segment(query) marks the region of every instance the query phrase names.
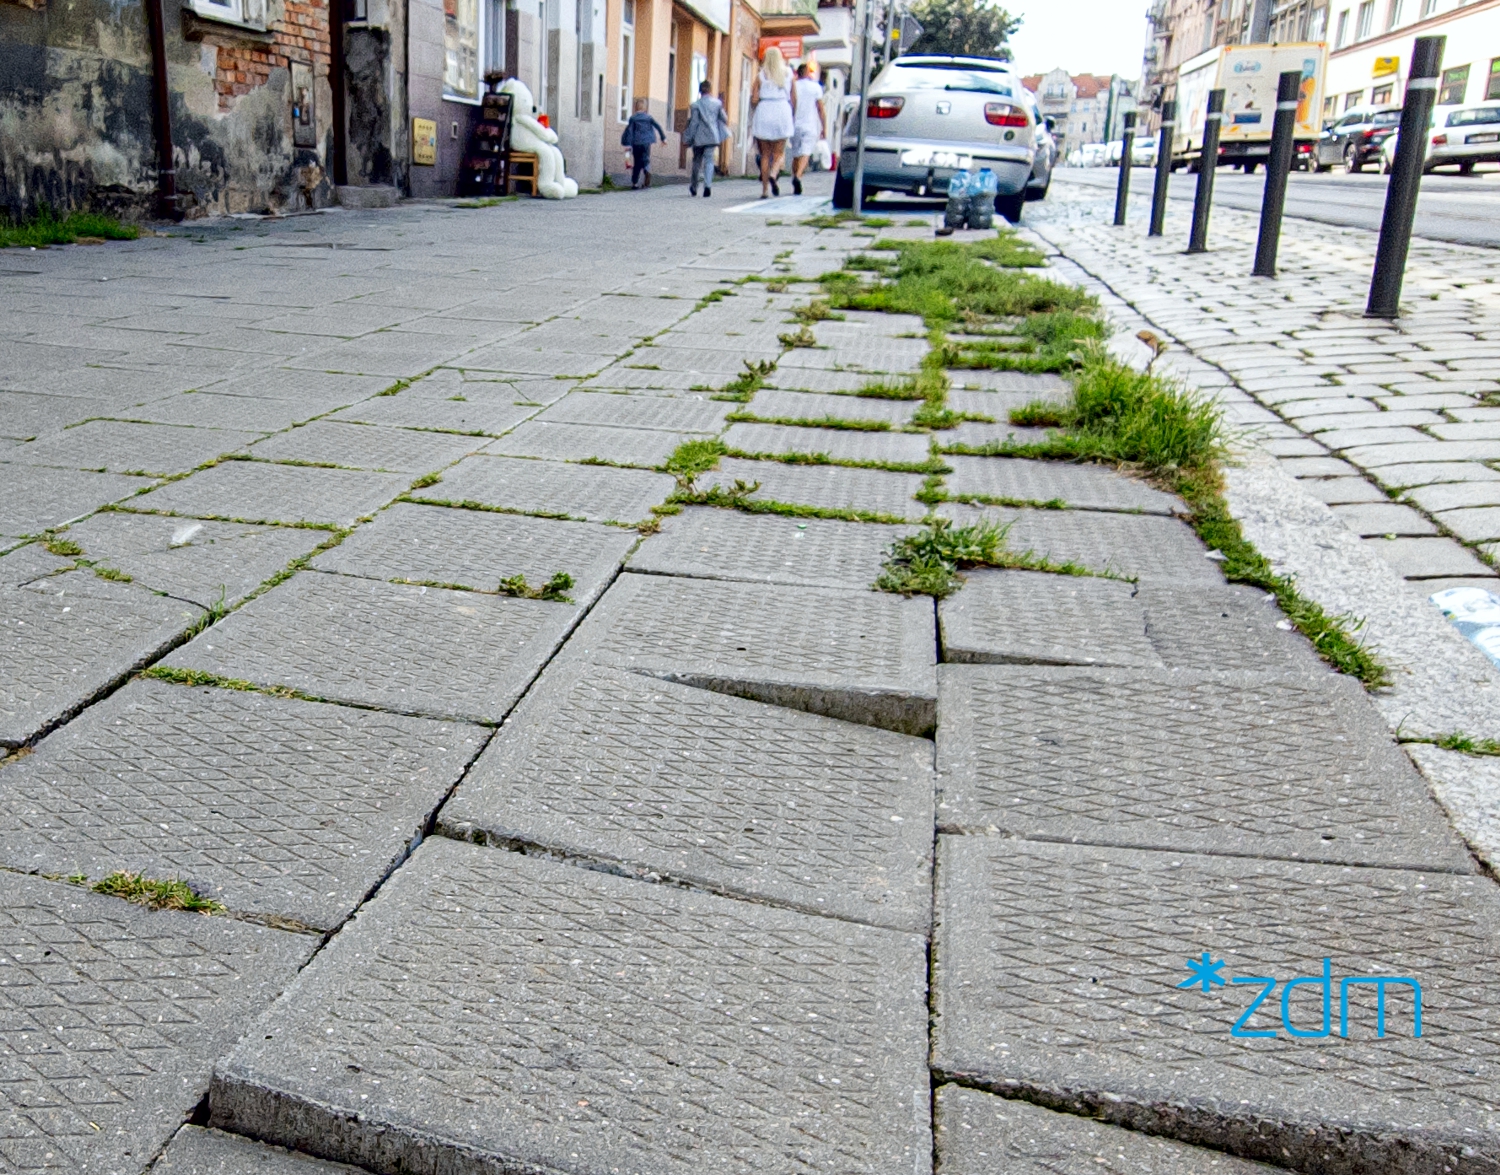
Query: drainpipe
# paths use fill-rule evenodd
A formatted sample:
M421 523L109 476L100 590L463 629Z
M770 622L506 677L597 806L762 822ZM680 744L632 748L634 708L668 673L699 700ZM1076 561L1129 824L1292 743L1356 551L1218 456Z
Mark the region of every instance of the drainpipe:
M147 19L152 67L152 91L153 127L156 144L157 164L157 189L155 203L155 213L158 218L180 221L182 216L175 184L175 162L171 125L164 24L161 0L143 0Z
M330 113L333 133L331 165L334 186L346 186L348 182L346 136L346 64L344 38L345 0L327 0L330 47L329 57Z

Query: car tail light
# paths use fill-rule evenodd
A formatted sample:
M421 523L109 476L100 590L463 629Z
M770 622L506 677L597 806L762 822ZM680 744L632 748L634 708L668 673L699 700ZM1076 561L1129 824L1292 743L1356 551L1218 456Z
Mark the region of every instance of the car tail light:
M1373 138L1376 133L1372 128L1361 133L1361 138L1367 141Z
M1448 138L1446 134L1437 134L1432 139L1432 144L1438 146L1447 145L1448 141Z
M1030 123L1026 112L1023 108L1004 103L995 102L985 104L985 119L990 125L1006 127L1026 127Z
M869 101L867 108L867 117L881 119L896 117L904 106L905 99L901 97L878 97Z

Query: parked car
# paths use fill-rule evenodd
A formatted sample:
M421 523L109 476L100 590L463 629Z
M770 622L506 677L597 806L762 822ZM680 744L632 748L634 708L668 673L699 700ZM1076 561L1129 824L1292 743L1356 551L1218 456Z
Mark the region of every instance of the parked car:
M1479 106L1454 108L1443 117L1434 118L1435 130L1429 137L1426 170L1447 165L1456 166L1461 174L1471 174L1479 162L1500 162L1500 104L1487 104Z
M866 96L864 199L882 189L920 196L942 196L952 175L969 168L991 168L999 182L995 211L1014 223L1020 219L1037 152L1036 119L1020 78L1008 63L996 60L932 55L909 55L889 63L874 77ZM833 196L834 207L853 208L857 118L846 129Z
M1324 173L1340 162L1350 174L1362 171L1365 165L1378 160L1383 143L1399 127L1401 107L1385 105L1356 107L1347 111L1324 130L1317 146L1315 170Z
M1134 140L1131 155L1132 167L1153 167L1157 164L1159 143L1157 137L1152 135L1142 136L1138 135Z
M1051 120L1041 115L1035 100L1035 95L1023 90L1023 94L1028 99L1035 126L1035 150L1031 175L1025 188L1025 200L1038 201L1045 199L1049 191L1052 171L1056 164L1058 149Z

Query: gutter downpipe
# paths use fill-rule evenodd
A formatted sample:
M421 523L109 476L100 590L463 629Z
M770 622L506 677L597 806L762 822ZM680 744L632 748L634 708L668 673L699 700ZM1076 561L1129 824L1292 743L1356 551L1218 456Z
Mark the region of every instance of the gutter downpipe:
M155 213L158 218L180 221L183 215L175 183L175 156L173 147L162 0L143 0L147 20L152 69L152 107L157 160L157 188L155 202Z

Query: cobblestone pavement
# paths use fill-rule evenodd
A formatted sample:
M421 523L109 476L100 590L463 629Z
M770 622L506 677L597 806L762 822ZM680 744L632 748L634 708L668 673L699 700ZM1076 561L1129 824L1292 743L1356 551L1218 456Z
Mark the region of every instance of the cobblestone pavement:
M934 434L905 430L913 404L848 394L914 372L929 347L919 320L864 312L812 325L817 347L784 344L815 277L870 241L870 232L802 225L816 198L725 212L750 186L725 183L715 204L670 190L480 209L447 204L188 228L179 237L1 256L0 621L0 958L0 1170L175 1175L709 1171L974 1175L1112 1172L1492 1172L1500 1167L1496 886L1473 858L1492 849L1494 775L1454 752L1396 744L1391 706L1329 670L1261 592L1227 584L1171 496L1110 470L990 457L949 457L940 483L921 474ZM1104 303L1123 327L1145 314L1184 343L1171 359L1225 402L1318 485L1374 485L1351 459L1375 445L1359 423L1283 423L1249 395L1318 379L1326 417L1390 415L1429 447L1495 384L1383 328L1367 373L1326 310L1279 343L1269 311L1240 333L1224 268L1197 288L1180 263ZM1109 576L982 570L944 602L870 591L892 542L914 531L944 486L943 517L1007 521L1011 546ZM1468 673L1467 646L1350 531L1309 583L1349 592L1363 551L1413 614L1387 608L1380 639ZM1338 522L1290 496L1265 459L1236 473L1236 508L1284 563ZM1092 206L1064 186L1036 220L1065 279L1146 263L1087 225ZM81 887L118 870L186 880L227 915L149 912ZM1001 422L1026 400L1065 392L1058 377L955 371L951 403ZM1432 310L1483 349L1481 296L1449 275ZM683 443L720 437L733 452L695 480L662 468ZM749 363L774 364L741 421L716 393ZM1416 671L1393 693L1431 725L1449 718ZM662 507L682 480L752 508ZM1484 504L1400 507L1432 528ZM1401 461L1487 471L1483 454L1430 458Z

